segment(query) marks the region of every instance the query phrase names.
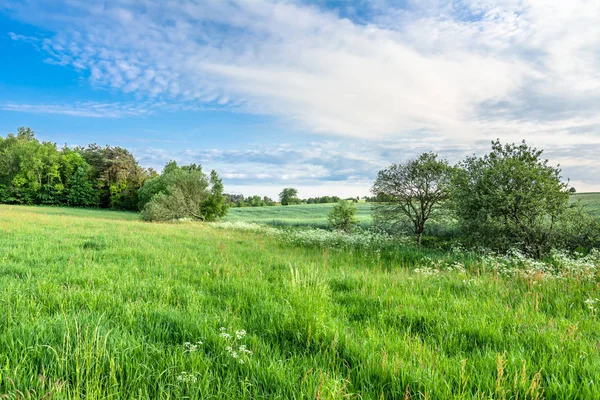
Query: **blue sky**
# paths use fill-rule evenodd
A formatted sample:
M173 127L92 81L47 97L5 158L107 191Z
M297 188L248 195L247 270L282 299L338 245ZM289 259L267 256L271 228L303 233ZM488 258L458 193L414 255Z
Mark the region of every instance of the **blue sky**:
M579 191L600 191L600 12L600 2L584 0L510 0L294 1L254 0L250 1L122 0L88 2L72 0L0 0L0 136L16 130L18 126L31 126L41 139L81 146L92 142L128 147L144 165L159 169L169 160L199 163L222 174L228 192L276 196L283 187L296 186L303 197L328 194L365 195L380 168L432 150L455 162L468 154L485 152L493 138L514 142L524 139L543 150L552 163L561 165L564 174Z

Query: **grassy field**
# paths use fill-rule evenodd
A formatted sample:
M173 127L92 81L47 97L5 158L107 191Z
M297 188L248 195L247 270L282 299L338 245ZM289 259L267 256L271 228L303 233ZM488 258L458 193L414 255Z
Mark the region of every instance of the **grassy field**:
M598 216L600 219L600 193L584 193L576 194L571 196L571 203L578 203L584 206L585 209L592 214Z
M301 227L305 226L320 227L324 228L328 226L327 215L336 203L329 203L325 204L309 204L285 206L230 208L224 220L234 222L238 221L242 222L259 223L277 226L294 226ZM357 217L360 224L365 227L371 225L371 204L362 202L356 204L357 208Z
M227 221L236 221L266 224L276 226L295 226L299 227L308 226L324 228L328 226L327 220L327 216L334 204L313 204L309 205L278 206L274 207L253 207L233 208L229 209L228 214L225 219ZM600 217L600 193L583 193L570 196L572 203L580 203L592 214ZM366 227L371 226L371 203L357 203L357 217L361 226Z
M259 232L233 230L200 223L154 224L140 222L135 214L36 207L0 206L0 398L5 399L200 399L404 399L600 399L600 278L546 278L540 273L507 277L486 271L470 259L448 259L454 264L464 262L465 268L449 268L438 273L422 267L451 256L404 247L384 255L377 249L354 251L288 244Z

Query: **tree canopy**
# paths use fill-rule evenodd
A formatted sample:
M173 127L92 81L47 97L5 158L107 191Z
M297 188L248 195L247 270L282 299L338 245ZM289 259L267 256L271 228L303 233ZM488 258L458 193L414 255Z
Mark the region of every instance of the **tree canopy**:
M453 179L453 199L457 215L465 229L471 237L486 246L503 250L516 246L528 253L538 256L552 246L551 239L558 218L567 206L569 194L566 183L561 181L561 170L548 164L548 160L542 158L542 151L528 146L524 141L519 144L502 144L497 140L492 142L492 149L490 153L482 157L469 156L459 164L459 168Z
M139 200L139 207L145 220L164 221L189 218L205 221L215 220L225 215L227 208L222 182L214 169L208 177L199 165L193 164L179 167L175 161L171 161L164 168L162 174L145 182L138 194Z
M65 205L87 207L101 207L118 209L133 210L137 209L137 191L144 181L152 175L153 171L141 168L135 159L127 150L117 147L91 145L85 148L72 149L67 146L60 148L53 142L40 142L30 128L20 127L16 134L10 134L5 138L0 138L0 202L14 204L32 204Z
M145 218L155 220L168 220L188 217L201 220L214 220L225 215L227 207L223 190L223 184L215 170L208 175L203 173L201 166L193 164L180 167L174 162L168 163L160 176L153 169L144 169L127 149L116 146L102 146L91 144L85 147L71 148L65 145L61 149L53 142L40 142L31 129L20 127L16 134L9 134L6 138L0 137L0 203L63 205L78 207L96 207L126 210L143 210Z
M293 188L284 188L281 193L280 191L279 197L281 205L288 205L299 204L300 202L298 195L297 189Z
M378 173L377 178L371 190L378 200L373 206L374 218L378 224L385 225L395 229L405 224L408 219L410 228L416 236L417 243L420 244L426 223L431 217L435 210L435 206L449 197L450 189L450 181L452 169L445 160L439 160L437 154L429 152L421 154L418 158L401 163L392 165Z

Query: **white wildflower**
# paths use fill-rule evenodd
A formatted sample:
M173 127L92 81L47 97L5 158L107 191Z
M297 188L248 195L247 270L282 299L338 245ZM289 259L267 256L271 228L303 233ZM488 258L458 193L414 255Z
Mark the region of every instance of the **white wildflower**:
M236 336L237 339L239 340L243 338L246 334L246 331L242 329L243 330L239 330L235 332Z
M183 371L177 376L177 380L181 382L188 382L193 383L197 382L197 377L193 374Z

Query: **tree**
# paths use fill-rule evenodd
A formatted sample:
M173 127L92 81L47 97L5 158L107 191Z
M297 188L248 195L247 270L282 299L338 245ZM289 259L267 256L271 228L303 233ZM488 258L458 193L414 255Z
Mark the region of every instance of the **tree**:
M200 165L193 164L180 167L172 160L164 168L162 174L145 182L138 192L139 207L143 214L143 218L147 220L162 221L184 218L191 218L204 221L216 219L225 215L226 209L225 201L226 197L223 193L223 185L216 172L212 170L210 178L204 174Z
M215 170L212 170L210 176L210 191L203 205L203 215L205 216L205 220L213 221L226 215L228 207L225 196L223 192L224 187L222 182Z
M459 164L459 168L453 180L453 203L462 226L472 239L485 246L500 250L505 250L517 246L530 255L539 256L550 249L557 219L567 206L568 198L567 184L561 182L560 169L549 165L547 160L541 158L542 151L528 146L524 140L521 144L502 144L497 140L492 142L492 151L483 157L471 156Z
M55 143L47 142L39 142L31 129L20 127L16 135L10 134L0 142L0 201L8 203L31 204L60 204L63 197L64 186L61 180L59 172L60 162L60 155Z
M89 168L86 163L86 167L80 165L70 179L67 200L68 205L76 207L92 207L97 206L98 202L97 192L95 191L91 182L88 178L87 168Z
M342 230L346 232L350 232L353 226L358 223L356 216L357 209L355 203L343 200L341 200L335 204L328 215L328 221L330 226L334 229Z
M70 149L67 145L60 149L54 142L40 142L30 128L19 127L17 134L10 134L5 138L0 138L0 202L4 203L101 206L122 209L137 209L137 192L145 180L155 175L154 170L141 168L131 153L125 149L118 147L102 147L92 144L85 148ZM72 188L74 178L77 173L76 188ZM89 190L90 185L94 192L93 196Z
M570 194L574 194L576 193L576 189L575 187L571 187L570 189L569 187L569 192Z
M438 155L430 152L421 154L418 158L398 164L393 164L389 167L379 172L371 191L380 201L373 205L374 218L377 223L397 228L408 220L412 231L416 236L416 241L420 245L426 222L431 218L436 206L448 198L450 193L449 186L452 169L445 160L438 160Z
M267 196L264 196L262 200L264 205L267 206L272 206L276 203L269 197Z
M118 209L133 210L137 209L138 200L137 195L138 190L144 183L148 179L153 176L152 171L141 168L133 155L126 149L116 146L108 146L102 147L95 144L91 144L84 148L78 148L76 149L92 167L91 173L99 193L100 203L101 207Z
M300 201L297 196L297 189L293 188L285 188L279 195L280 203L283 205L287 205L298 204Z

